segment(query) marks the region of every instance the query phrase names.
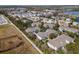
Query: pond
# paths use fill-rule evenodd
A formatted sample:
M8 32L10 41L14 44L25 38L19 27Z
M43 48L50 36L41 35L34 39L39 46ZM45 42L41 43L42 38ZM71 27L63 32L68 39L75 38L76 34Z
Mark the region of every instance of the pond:
M69 12L64 12L64 14L70 14L68 15L78 16L79 18L79 11L67 11Z

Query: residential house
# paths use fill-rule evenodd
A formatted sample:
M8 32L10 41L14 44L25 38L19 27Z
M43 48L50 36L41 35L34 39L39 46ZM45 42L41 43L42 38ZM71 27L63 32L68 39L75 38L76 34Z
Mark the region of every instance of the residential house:
M65 23L69 26L70 23L72 23L72 19L68 18L67 17Z
M51 23L47 24L49 23L44 23L44 25L43 26L47 28L48 26L50 29L54 29L52 28L56 25L54 24L49 24Z
M58 24L61 26L65 26L63 25L67 26L66 25L64 20L58 20Z
M40 22L34 22L30 25L33 27L37 26L35 27L37 27L42 23Z
M47 23L51 23L49 24L54 23L54 20L52 19L47 18L43 18L42 22Z
M47 43L49 47L55 50L57 50L64 47L64 45L65 47L67 43L68 44L74 41L74 39L64 34L61 35L54 39L48 41L48 43Z
M62 26L60 26L59 29L61 31L68 31L74 33L78 33L79 31L78 29L68 27Z
M73 21L69 18L67 18L65 19L67 20L63 19L58 20L58 24L61 26L69 26L69 24Z
M25 30L27 33L32 32L32 33L38 31L40 29L37 27L31 27L29 28L28 28Z
M40 19L41 18L36 16L34 17L30 17L30 21L31 20L35 22L39 21Z
M48 38L49 34L53 33L57 33L56 32L55 30L47 29L46 32L42 32L34 33L40 41L41 40Z
M73 26L77 26L78 24L78 22L73 22Z

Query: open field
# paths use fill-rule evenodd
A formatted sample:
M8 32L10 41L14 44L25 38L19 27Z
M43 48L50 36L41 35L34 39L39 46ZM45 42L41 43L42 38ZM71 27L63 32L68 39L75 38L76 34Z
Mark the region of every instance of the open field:
M6 53L4 54L15 54L20 53L18 54L23 53L24 55L24 53L28 54L26 53L30 54L34 54L39 53L26 39L26 38L22 36L23 35L19 33L17 29L16 31L16 28L11 25L6 26L8 25L6 25L1 27L0 28L0 53L2 54Z

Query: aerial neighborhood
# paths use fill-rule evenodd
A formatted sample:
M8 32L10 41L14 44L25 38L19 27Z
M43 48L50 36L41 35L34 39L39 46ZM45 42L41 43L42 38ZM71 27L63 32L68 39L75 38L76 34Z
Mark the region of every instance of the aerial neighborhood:
M37 48L42 52L48 54L55 54L53 53L57 54L74 53L79 53L79 45L78 47L79 43L79 17L77 16L76 16L69 14L63 12L66 12L62 9L56 9L58 8L49 9L47 8L43 9L39 8L35 7L37 8L33 7L35 8L30 9L32 8L28 9L30 8L0 8L0 14L2 14L8 18L16 27L20 29L20 31L22 31L26 37L28 37L30 41L34 43ZM0 25L3 24L7 24L6 20L4 19L3 21L1 18L3 18L3 16L0 16L0 20Z

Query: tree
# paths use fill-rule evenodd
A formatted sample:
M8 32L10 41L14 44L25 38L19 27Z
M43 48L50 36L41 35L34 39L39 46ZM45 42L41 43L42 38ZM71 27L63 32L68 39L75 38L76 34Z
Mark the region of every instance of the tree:
M9 16L7 16L9 19L10 20L14 23L16 19L17 18L15 18L12 16L7 15Z
M60 48L57 52L57 53L62 54L64 54L64 51L61 49Z
M66 47L68 51L72 50L76 47L75 44L71 43L69 44L67 44Z
M59 28L59 26L58 21L53 28L54 30L58 30Z
M7 12L3 10L0 10L0 14L8 15L7 14Z
M40 25L39 23L39 28L43 28L44 23L42 21Z
M66 31L69 36L73 38L77 35L76 34L68 31Z
M74 23L77 19L76 17L75 17L73 17L71 18Z
M79 45L79 37L75 37L77 38L74 40L75 43Z
M38 27L40 28L40 32L44 32L48 29L43 26L45 24L42 22L41 23Z
M32 34L34 33L30 33L28 34L30 39L34 41L36 39L36 35Z
M76 54L79 53L79 48L78 44L74 43L76 44L73 43L71 43L67 45L66 44L66 48L68 52L69 54L69 52L72 53Z
M32 21L30 20L29 19L26 23L22 22L23 27L26 27L27 28L31 26Z
M49 35L49 39L52 39L56 37L57 36L53 33L52 33L50 34Z

